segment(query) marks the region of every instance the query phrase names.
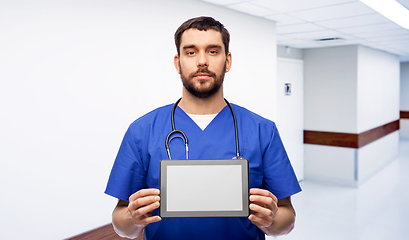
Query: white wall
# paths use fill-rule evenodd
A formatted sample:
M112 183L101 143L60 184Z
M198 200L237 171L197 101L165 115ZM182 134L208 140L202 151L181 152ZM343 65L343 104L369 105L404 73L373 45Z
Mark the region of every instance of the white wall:
M305 74L304 89L305 103L304 107L305 115L304 125L306 130L337 132L358 134L394 121L399 118L399 61L397 56L361 46L344 46L319 49L309 49L303 51L304 59L304 70ZM334 182L354 186L358 186L377 172L396 157L398 153L398 133L394 132L363 147L358 149L305 144L305 178Z
M277 121L276 121L280 134L282 140L295 172L299 181L303 180L304 176L304 146L303 141L304 119L303 102L304 104L303 67L303 60L284 58L277 58L277 104ZM285 95L285 83L291 83L291 95Z
M400 110L403 111L409 111L409 62L405 62L400 64ZM403 139L409 140L409 119L401 119L400 122L400 138Z
M282 58L290 59L294 59L303 60L303 50L301 49L293 48L285 46L279 45L277 45L277 57Z
M189 0L114 1L80 0L60 1L42 0L34 1L0 1L0 85L0 133L0 188L2 192L0 198L0 239L24 239L28 233L31 239L62 239L108 223L116 200L103 194L106 182L123 134L131 121L158 106L174 102L181 94L182 86L173 65L173 57L176 52L173 39L174 30L185 20L201 15L210 15L224 23L231 33L231 49L233 56L233 68L226 76L225 88L226 98L271 119L276 119L276 75L276 59L275 23L197 1Z
M341 47L335 47L315 49L307 49L303 50L304 64L304 118L304 128L307 130L337 132L341 132L356 133L357 129L356 123L357 115L357 46L345 46Z
M357 128L359 133L381 126L399 119L400 82L399 79L400 65L398 56L361 46L358 49L358 94L357 107L358 111ZM375 174L388 164L395 159L399 152L399 132L397 131L358 149L358 156L357 175L358 185L360 184Z
M304 150L305 178L307 181L314 180L330 183L351 186L356 186L356 166L357 162L356 157L356 149L339 147L308 144L304 144Z
M400 122L400 138L404 140L409 140L409 119L401 119Z
M345 46L341 47L332 47L316 49L303 49L304 65L304 129L315 131L338 132L356 133L357 108L356 104L357 94L357 46ZM305 167L304 172L306 180L316 180L353 186L355 183L356 149L308 144L304 144L304 163Z
M400 99L399 82L399 65L400 65L398 56L377 50L361 46L358 47L358 76L357 88L358 92L357 105L358 116L357 121L357 132L360 133L397 120L399 119L399 103Z
M399 131L396 131L383 137L373 142L358 149L357 156L357 185L360 185L373 176L394 160L397 158L399 151Z
M405 111L409 111L409 62L404 62L400 64L400 110Z

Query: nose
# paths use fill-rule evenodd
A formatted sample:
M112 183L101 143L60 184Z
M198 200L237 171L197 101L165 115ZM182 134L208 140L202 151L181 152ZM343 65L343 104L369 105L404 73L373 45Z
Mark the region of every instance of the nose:
M208 60L206 54L199 54L197 65L198 68L208 67Z

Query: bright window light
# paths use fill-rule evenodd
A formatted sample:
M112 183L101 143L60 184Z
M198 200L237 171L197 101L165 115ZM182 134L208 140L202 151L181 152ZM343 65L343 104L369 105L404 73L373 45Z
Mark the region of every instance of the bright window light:
M409 10L396 1L394 0L359 0L362 2L373 9L392 21L396 23L404 28L409 29Z

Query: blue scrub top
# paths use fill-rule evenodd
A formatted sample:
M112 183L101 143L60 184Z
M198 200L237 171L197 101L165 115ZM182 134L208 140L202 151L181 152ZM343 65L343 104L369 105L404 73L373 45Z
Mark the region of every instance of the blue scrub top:
M172 104L157 109L141 117L131 124L125 135L112 169L105 193L122 200L127 201L132 194L143 188L159 188L159 161L168 158L165 146L165 140L168 133L172 130L171 123L171 116ZM281 140L274 122L266 119L239 106L232 104L237 119L240 151L242 157L249 160L249 174L250 188L261 188L269 190L279 199L288 197L300 191L300 187ZM264 239L264 234L246 218L173 218L171 219L163 219L159 222L150 224L145 228L145 239ZM236 145L233 116L227 105L203 131L181 108L177 107L175 113L175 122L176 128L185 132L189 141L189 159L231 159L236 156ZM172 159L185 159L185 146L183 140L175 137L170 143L170 150ZM158 210L154 210L153 215L158 215Z

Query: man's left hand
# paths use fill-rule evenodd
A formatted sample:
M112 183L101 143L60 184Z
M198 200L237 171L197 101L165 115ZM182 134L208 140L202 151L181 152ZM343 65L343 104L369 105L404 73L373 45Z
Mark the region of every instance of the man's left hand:
M264 189L252 188L250 191L250 198L249 196L251 215L247 218L260 229L268 227L272 225L276 214L278 210L278 201L276 196L269 191Z

